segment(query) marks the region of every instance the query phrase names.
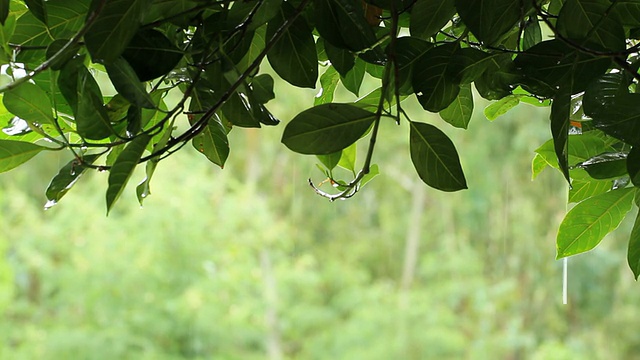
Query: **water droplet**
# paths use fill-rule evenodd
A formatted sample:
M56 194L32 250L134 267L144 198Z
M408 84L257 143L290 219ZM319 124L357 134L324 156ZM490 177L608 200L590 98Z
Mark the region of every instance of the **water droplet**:
M44 210L49 210L49 209L57 204L57 201L55 200L49 200L44 206Z

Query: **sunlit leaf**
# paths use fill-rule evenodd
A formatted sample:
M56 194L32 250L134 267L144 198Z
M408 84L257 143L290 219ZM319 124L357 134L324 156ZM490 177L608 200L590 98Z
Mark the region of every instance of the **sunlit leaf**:
M108 181L108 188L106 194L107 214L108 214L126 186L146 147L151 138L146 134L141 134L131 141L118 156L110 170Z
M608 180L598 180L590 179L586 180L572 179L571 186L569 193L568 202L573 203L580 202L584 200L597 195L602 194L612 189L612 181Z
M333 100L335 90L340 80L340 76L334 67L330 66L320 77L320 82L321 88L319 93L315 96L314 101L314 105L318 105L322 104L331 103Z
M356 164L357 152L357 143L353 143L353 144L342 150L342 154L338 164L338 166L350 171L355 175L356 172L355 168Z
M316 155L316 156L325 167L330 171L334 169L338 164L342 156L342 151L339 151L334 153L325 155Z
M640 277L640 212L636 217L633 228L631 232L629 241L628 246L628 253L627 255L628 263L633 273L636 280Z
M440 130L434 126L429 124L416 122L410 122L410 147L411 159L418 174L423 181L428 185L434 188L444 191L457 191L467 188L466 180L459 159L458 154L452 141Z
M484 115L488 120L492 121L501 116L505 114L520 103L520 99L525 95L517 95L509 95L499 100L488 105L484 110Z
M331 154L347 147L363 136L375 119L375 114L352 105L335 103L330 103L316 106L306 110L296 116L286 127L283 134L282 141L289 149L302 154Z
M612 191L589 198L577 204L566 215L559 228L557 238L557 259L589 251L599 244L606 234L616 229L632 206L634 194L634 188L627 188Z

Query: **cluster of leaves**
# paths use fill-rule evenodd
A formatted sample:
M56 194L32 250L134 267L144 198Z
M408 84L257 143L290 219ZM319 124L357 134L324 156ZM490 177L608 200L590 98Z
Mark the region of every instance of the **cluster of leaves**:
M558 235L558 258L593 249L630 211L640 180L640 111L637 92L640 27L640 0L255 0L239 1L217 0L0 0L0 60L3 64L2 115L7 124L0 136L0 171L10 170L42 151L69 149L74 157L51 182L46 194L50 205L56 204L86 170L110 171L106 199L108 212L117 200L138 164L146 163L146 176L136 189L140 201L150 194L149 182L159 161L189 143L213 162L223 167L229 153L228 132L234 127L257 127L279 123L264 104L274 99L273 78L259 69L266 60L280 78L297 87L315 88L319 79L321 90L313 106L294 117L285 127L282 142L297 153L318 155L329 181L339 192L329 194L310 182L317 193L332 200L351 197L378 171L372 160L381 120L409 124L410 157L419 176L428 186L445 191L466 189L466 180L453 142L435 126L410 119L401 106L405 98L415 96L426 111L439 113L442 119L455 127L467 128L474 106L472 82L481 98L498 101L485 110L488 117L495 118L520 102L551 107L551 140L540 148L534 162L534 175L547 165L558 168L572 185L569 201L578 203L566 216ZM636 276L640 274L640 220L636 221L629 245L629 262ZM359 98L351 103L334 103L333 94L339 83ZM368 148L362 166L355 166L355 143L368 136ZM366 75L379 80L380 88L360 97L360 87ZM116 93L109 97L96 79L105 72ZM351 181L335 179L332 171L339 165L353 173ZM180 94L177 103L169 104L168 94Z

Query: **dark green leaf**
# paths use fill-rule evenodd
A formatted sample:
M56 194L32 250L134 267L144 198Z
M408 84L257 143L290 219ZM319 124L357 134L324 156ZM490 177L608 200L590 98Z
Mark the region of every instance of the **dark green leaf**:
M611 179L620 177L627 174L627 152L607 152L588 159L576 165L578 167L586 170L590 177L597 179Z
M352 144L364 135L375 119L375 114L352 105L348 104L329 103L310 108L297 115L286 127L283 134L282 142L290 149L296 152L304 154L327 155L341 150Z
M334 67L342 77L346 77L347 73L352 69L355 63L356 59L353 53L348 50L341 48L339 48L329 43L325 43L324 46L328 59Z
M633 187L611 191L589 198L579 203L568 212L560 226L557 237L557 259L589 251L599 244L605 235L617 228L633 205L634 191Z
M146 134L141 134L131 141L118 156L110 170L108 181L108 188L106 193L107 213L108 214L126 186L146 147L151 138Z
M488 64L485 71L475 82L476 88L481 97L490 100L498 100L512 93L513 85L519 82L521 77L516 70L510 54L496 54L488 58Z
M411 159L419 176L427 185L440 190L449 192L461 190L467 188L466 181L459 159L458 154L453 143L444 133L434 126L429 124L416 122L410 122L410 147Z
M340 80L340 76L334 67L330 66L320 77L321 90L318 94L314 99L314 105L318 105L322 104L331 103L333 100L335 90Z
M636 280L640 277L640 212L636 217L634 225L632 230L630 236L628 247L628 253L627 255L628 263L633 273Z
M343 78L341 75L341 81L345 88L355 95L359 96L360 87L364 78L365 70L366 63L359 58L357 58L354 65L350 71Z
M337 47L348 49L354 51L359 51L369 47L376 42L376 36L371 27L367 22L362 5L361 0L317 0L315 3L316 7L315 11L316 27L321 36L328 42Z
M599 113L593 117L593 122L596 127L604 132L633 146L640 146L640 94L626 94L617 96L612 106L607 106L609 113Z
M257 29L254 34L252 41L244 56L235 66L238 71L243 72L249 67L251 63L255 61L259 55L265 48L265 39L267 26L266 25Z
M64 39L54 40L47 48L46 53L47 60L51 60L55 56L56 56L50 64L50 68L54 70L59 70L70 60L77 54L81 47L76 43L71 44L67 46L68 40ZM61 51L62 51L58 56L57 53Z
M42 21L45 25L48 23L47 18L47 13L46 8L44 4L44 0L24 0L25 4L26 4L30 11L38 20Z
M610 9L611 17L612 17L623 25L632 27L636 27L640 26L640 1L636 0L617 0L611 4L612 8Z
M19 141L4 140L0 139L0 173L8 171L18 166L27 161L39 153L40 151L47 150L47 148L30 143Z
M571 95L566 88L561 88L557 95L554 98L551 109L551 132L553 137L555 153L557 157L560 169L568 182L570 182L568 160L568 150L570 114Z
M443 110L451 104L457 96L460 90L460 66L451 60L455 53L461 48L456 44L445 44L429 49L415 62L412 77L412 85L419 101L424 109L433 112L437 112Z
M567 0L560 11L557 21L557 29L560 35L564 37L578 42L584 46L596 45L601 49L605 49L613 51L619 51L625 49L625 34L622 25L610 15L611 2L607 0Z
M212 162L222 168L229 154L229 145L225 128L215 116L214 118L210 119L204 131L194 138L192 142L193 145L196 150L203 154Z
M244 1L234 2L234 3L228 15L230 23L237 24L247 21L249 16L251 16L250 20L248 23L248 29L253 30L268 22L277 15L282 3L282 0L264 0L260 1ZM254 7L258 6L257 9Z
M150 0L107 0L92 25L84 36L85 44L94 62L101 63L108 63L118 59L138 30L144 12L150 3Z
M68 192L81 176L88 167L86 165L92 165L101 154L89 154L82 156L82 162L77 159L72 160L62 167L56 176L54 176L46 190L45 195L49 201L45 207L48 208L56 204Z
M139 31L135 34L122 54L125 59L129 63L136 73L140 81L148 81L166 74L178 64L182 58L183 54L179 49L175 47L167 37L159 31L152 29L144 29Z
M52 113L51 101L46 93L35 84L27 82L5 93L3 99L4 105L9 112L31 123L46 124L50 124L54 121Z
M477 38L488 45L492 45L497 43L520 21L521 15L527 11L530 6L529 2L524 2L509 0L455 0L455 5L460 16L465 24Z
M433 44L414 37L401 37L396 40L396 57L398 81L400 93L406 95L412 94L413 92L411 85L411 81L414 63L426 52L433 47Z
M526 50L534 46L542 41L542 33L540 25L537 17L533 16L528 20L524 29L523 40L523 49Z
M260 104L264 104L271 100L275 98L274 89L274 81L272 77L268 74L261 74L253 77L251 84L253 92L253 95Z
M0 23L4 26L9 13L10 0L0 0Z
M634 146L628 154L626 161L626 167L629 175L632 182L636 187L640 187L640 147Z
M472 116L474 103L473 102L473 97L470 84L466 84L461 86L460 92L454 101L445 109L439 112L442 119L455 127L466 129L467 128Z
M293 23L284 33L282 37L274 44L272 49L267 56L269 62L275 71L285 80L295 86L314 88L318 75L317 55L314 41L311 30L302 17L298 17ZM267 29L267 38L272 38L275 33L291 14L294 10L288 3L284 3L279 13L273 20L269 22Z
M523 87L531 93L545 97L553 97L557 88L571 82L570 92L573 94L585 90L590 82L604 74L610 63L609 58L594 57L579 52L569 47L560 40L555 39L539 43L516 57L515 64L525 76L523 80Z
M128 136L133 136L137 134L141 131L142 125L142 109L136 105L132 105L128 108L126 117L127 121L127 126L126 131Z
M110 119L106 109L103 104L102 95L99 86L87 68L83 64L69 63L61 70L58 80L58 85L63 95L73 110L75 116L76 128L79 135L87 139L97 140L105 138L113 134Z
M446 23L450 21L453 16L456 12L454 5L454 0L419 0L412 6L410 27L411 35L425 39L429 38L436 34Z
M131 103L143 108L154 108L155 104L146 90L144 84L141 83L138 77L133 69L123 57L120 57L105 65L108 74L116 90Z

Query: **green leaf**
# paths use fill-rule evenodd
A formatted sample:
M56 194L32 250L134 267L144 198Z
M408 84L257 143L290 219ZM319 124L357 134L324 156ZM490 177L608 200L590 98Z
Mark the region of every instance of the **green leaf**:
M521 17L531 6L528 2L524 2L509 0L455 0L455 5L459 15L464 23L477 38L488 45L493 45L497 43L517 24Z
M154 108L155 104L146 90L144 85L140 81L134 70L123 57L120 57L105 65L108 74L116 90L131 103L143 108Z
M429 38L436 34L441 28L448 23L456 12L454 5L454 0L419 0L412 6L410 21L410 27L411 35L425 39Z
M634 191L633 187L611 191L589 198L579 203L567 213L559 228L557 238L557 259L589 251L599 244L605 235L617 228L633 205Z
M493 121L500 116L505 114L520 103L520 99L526 95L509 95L501 99L488 105L484 110L484 115L488 120Z
M148 81L166 74L174 68L179 63L183 56L183 52L176 48L164 34L154 29L142 29L135 34L121 55L131 66L137 75L140 81Z
M54 120L52 112L51 102L47 94L41 88L34 84L28 82L8 91L4 94L3 101L4 105L8 111L30 123L47 124L52 124Z
M58 85L64 97L72 108L75 116L76 128L79 135L86 139L97 140L103 139L113 134L109 116L103 104L102 95L99 86L87 68L83 64L69 63L61 70L58 80Z
M600 77L609 67L610 59L603 57L595 57L581 53L570 47L560 40L555 40L544 41L534 46L517 56L514 63L525 76L522 80L523 88L533 94L545 97L553 97L557 88L570 83L571 87L570 92L574 94L585 90L591 81Z
M9 12L10 0L0 0L0 23L4 26L9 14Z
M359 58L357 58L354 65L348 73L343 78L341 75L341 81L345 88L355 95L359 97L359 90L364 78L365 70L366 63Z
M300 113L287 125L284 131L282 141L290 150L303 154L327 155L341 150L352 144L365 134L375 119L375 114L349 104L330 103L316 106Z
M558 161L559 167L565 178L569 183L570 181L568 161L569 134L571 95L566 88L561 88L558 93L554 98L551 108L551 131L554 143L554 148Z
M356 59L353 53L346 49L336 47L330 43L326 42L324 46L325 51L331 64L338 72L342 77L346 77L347 75L354 66Z
M251 84L253 92L253 95L259 103L264 104L271 100L275 98L274 89L274 81L272 77L268 74L261 74L253 77Z
M414 65L417 59L418 59L430 49L433 47L433 44L415 37L401 37L396 40L396 58L398 82L401 94L406 95L412 94L413 92L411 85L411 81Z
M0 140L0 173L8 171L24 163L39 153L40 151L47 150L47 148L27 142L7 140Z
M338 166L350 171L355 175L356 171L355 169L357 156L357 143L353 143L353 144L342 150L342 154Z
M333 66L330 66L320 77L321 91L314 97L314 105L319 105L321 104L332 103L335 91L340 80L340 76Z
M94 62L101 63L109 63L119 58L127 46L138 30L142 17L150 2L149 0L107 0L87 32L84 37L86 46Z
M379 168L377 164L372 164L370 167L369 172L363 176L363 177L359 184L360 188L364 187L365 185L379 175Z
M636 187L640 187L640 147L634 146L630 151L627 157L626 161L626 165L631 181Z
M322 38L336 47L348 49L354 51L359 51L369 47L377 41L376 36L370 25L367 23L361 1L359 0L317 0L315 3L315 10L316 28Z
M578 42L584 46L588 46L592 44L598 45L599 49L606 49L612 51L620 51L625 49L625 34L622 25L610 15L611 2L607 0L567 0L560 11L557 21L557 29L560 35L564 37Z
M540 173L548 166L554 166L550 164L549 164L542 155L538 154L536 154L532 160L531 168L532 170L532 175L531 180L535 180Z
M24 0L25 3L29 9L32 14L39 20L46 25L47 25L47 13L46 8L44 4L44 0Z
M226 131L216 116L215 118L210 119L205 129L197 136L193 139L192 143L195 149L206 156L213 163L223 168L230 151Z
M453 143L444 133L434 126L429 124L416 122L410 122L410 147L411 159L420 178L428 185L439 190L451 192L461 190L467 188L466 181L459 159L458 154Z
M325 167L330 171L334 169L338 164L342 156L342 150L331 154L323 155L316 155L316 156Z
M422 107L426 110L433 112L438 112L448 107L456 98L460 90L460 66L456 62L452 61L454 54L461 48L456 44L444 44L428 50L415 62L412 77L412 82L413 88Z
M45 207L45 208L49 208L57 203L72 187L82 175L88 167L85 165L92 165L101 154L89 154L82 156L82 162L77 159L73 159L60 169L57 175L54 176L47 188L45 195L49 201Z
M640 212L636 217L633 228L631 232L628 247L628 253L627 255L628 263L633 273L636 280L640 277Z
M627 152L606 152L608 153L603 153L584 161L576 165L578 167L586 170L590 177L597 179L612 179L627 175Z
M540 25L536 16L532 16L526 24L524 29L523 40L523 49L526 50L534 46L542 41L542 33Z
M141 206L143 205L143 200L151 194L150 186L150 182L159 161L159 157L152 157L146 164L145 169L146 175L144 179L140 182L136 188L136 192L138 200ZM174 129L173 121L171 121L158 141L152 148L151 153L154 153L165 147L169 140Z
M610 9L611 17L625 26L636 27L640 26L640 2L637 0L619 0L612 3L612 8Z
M51 70L59 70L69 61L75 56L76 56L81 47L81 46L76 43L67 46L64 50L60 55L56 56L58 52L60 52L67 45L68 41L67 39L60 39L56 40L49 44L46 51L46 58L51 61L50 66Z
M318 63L314 39L311 30L307 24L303 17L298 17L289 28L285 31L283 35L273 46L272 50L268 53L267 58L276 73L286 81L295 86L314 88L318 75ZM292 6L287 3L284 3L279 13L273 20L269 22L267 29L267 38L272 38L275 33L291 14L294 10Z
M453 126L459 128L467 129L469 123L473 112L474 103L473 102L473 97L470 84L466 84L461 86L460 92L454 101L445 109L439 112L441 118Z
M571 186L569 190L568 203L575 203L580 202L594 196L605 193L612 189L612 182L609 180L596 180L590 179L588 180L572 179Z
M110 170L108 181L108 188L106 193L107 215L113 206L120 196L129 180L143 153L151 137L146 134L141 134L131 141L118 156Z
M597 113L593 113L593 123L596 127L604 132L633 146L640 146L640 94L631 94L617 95L613 103L603 107ZM605 113L603 109L609 110Z

